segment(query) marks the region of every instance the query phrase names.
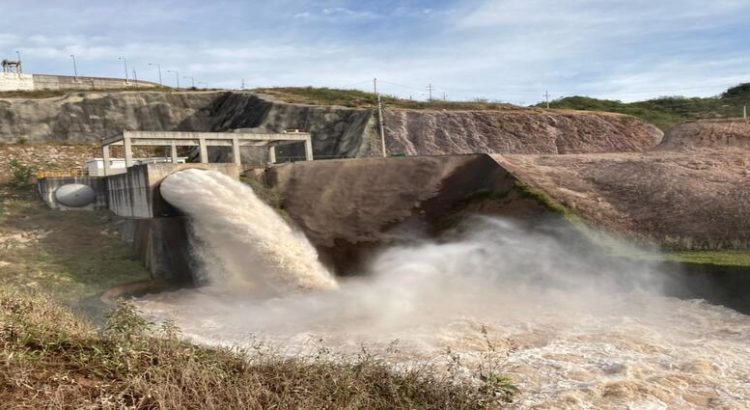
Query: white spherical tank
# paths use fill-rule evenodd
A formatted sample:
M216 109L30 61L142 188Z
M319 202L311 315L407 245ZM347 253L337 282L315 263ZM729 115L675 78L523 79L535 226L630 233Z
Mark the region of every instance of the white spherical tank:
M55 199L61 204L70 207L82 207L90 204L94 202L96 198L96 193L90 186L78 183L71 184L68 184L61 186L55 190Z

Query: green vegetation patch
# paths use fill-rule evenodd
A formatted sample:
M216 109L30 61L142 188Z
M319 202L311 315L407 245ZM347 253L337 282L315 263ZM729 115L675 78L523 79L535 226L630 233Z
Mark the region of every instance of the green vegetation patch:
M677 96L671 97L662 97L645 101L626 103L615 100L609 100L578 96L568 97L554 101L550 103L550 108L611 112L620 113L634 116L654 124L665 131L681 123L702 119L736 118L741 116L743 106L750 103L750 83L745 83L729 89L720 96L705 98L690 98Z
M3 211L0 217L0 278L6 286L13 285L20 288L50 292L60 299L72 304L97 295L113 287L130 282L147 279L151 276L127 245L121 241L110 214L104 211L75 211L63 212L47 208L30 186L21 187L6 185L0 187L0 199Z
M551 211L564 217L568 218L574 216L570 210L559 203L543 191L534 189L527 185L517 180L514 183L514 188L520 197L534 200L543 205Z
M684 263L691 263L722 266L733 266L750 267L750 250L710 250L708 251L678 251L665 253L664 256L667 260Z

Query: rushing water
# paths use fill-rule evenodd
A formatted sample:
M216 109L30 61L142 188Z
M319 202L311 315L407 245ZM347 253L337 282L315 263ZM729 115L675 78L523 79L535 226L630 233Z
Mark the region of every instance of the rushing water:
M201 269L202 281L264 296L288 292L295 289L318 289L335 288L336 284L330 273L318 262L316 251L302 233L294 231L274 210L258 199L250 187L218 172L189 169L169 176L161 183L160 192L166 200L190 216L195 253L202 265Z
M196 245L204 259L209 286L150 296L137 301L142 311L156 320L173 319L186 336L203 343L247 346L260 340L294 354L324 346L345 353L356 353L364 343L372 351L385 353L396 363L428 362L442 364L449 360L446 351L470 374L491 361L500 373L511 376L522 392L512 406L519 408L610 408L653 409L713 408L750 409L750 318L723 307L662 296L665 289L680 285L650 264L617 261L599 255L596 250L573 246L573 234L562 228L526 229L504 220L479 218L447 242L439 243L415 239L380 253L364 276L341 282L336 290L333 280L319 265L313 248L256 198L250 189L235 181L207 171L185 171L169 177L162 188L165 198L191 215ZM257 292L258 283L274 291ZM392 341L398 340L398 353L392 353ZM254 285L237 287L238 282Z

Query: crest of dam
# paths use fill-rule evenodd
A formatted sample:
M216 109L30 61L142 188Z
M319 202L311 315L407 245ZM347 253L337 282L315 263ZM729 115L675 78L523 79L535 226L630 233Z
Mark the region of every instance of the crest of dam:
M197 274L196 282L213 286L225 287L240 291L265 296L271 296L301 290L337 288L335 279L318 260L317 252L303 234L292 227L270 207L258 198L250 187L219 172L194 169L188 169L168 176L161 184L160 191L165 200L189 216L190 241L195 258L200 265Z

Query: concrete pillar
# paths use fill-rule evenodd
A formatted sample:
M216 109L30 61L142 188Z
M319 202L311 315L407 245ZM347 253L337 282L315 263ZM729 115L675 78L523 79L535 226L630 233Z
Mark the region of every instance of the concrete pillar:
M232 141L232 145L233 159L235 164L237 165L241 165L241 155L239 142L239 138L237 137L233 137Z
M175 142L173 140L170 147L171 148L170 152L171 156L171 160L172 164L176 164L178 159L177 152L177 147Z
M110 173L110 146L108 145L103 145L102 148L103 168L104 176L108 176Z
M124 154L125 160L125 164L126 168L132 166L133 164L133 159L131 142L131 138L126 133L123 139Z
M305 148L306 160L311 161L313 160L313 151L311 141L311 137L307 137L305 141Z
M209 163L208 159L207 146L205 138L199 138L199 158L201 163Z
M269 164L273 164L276 163L276 153L275 146L273 145L269 145L268 148L268 162Z

